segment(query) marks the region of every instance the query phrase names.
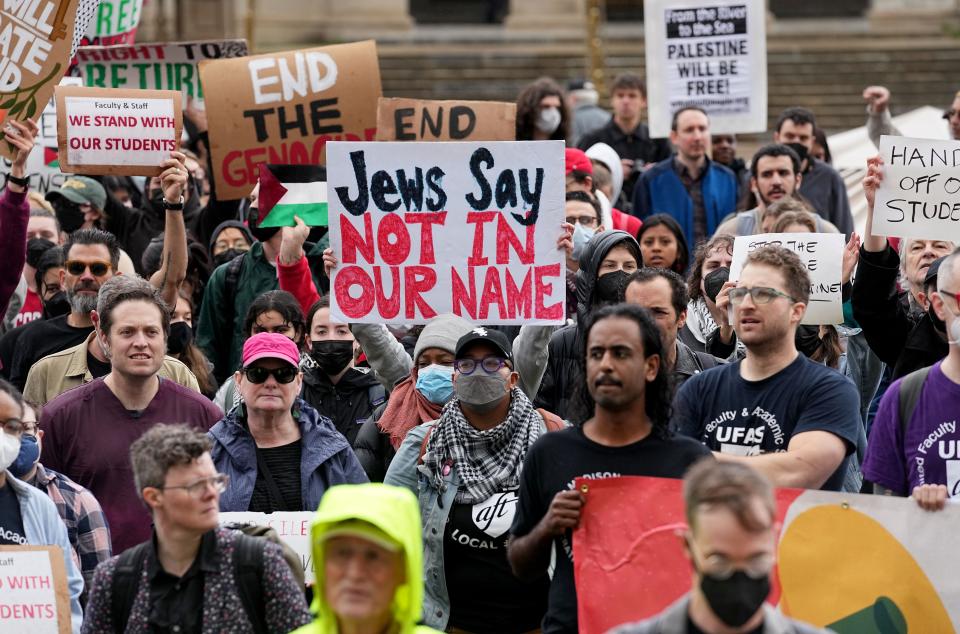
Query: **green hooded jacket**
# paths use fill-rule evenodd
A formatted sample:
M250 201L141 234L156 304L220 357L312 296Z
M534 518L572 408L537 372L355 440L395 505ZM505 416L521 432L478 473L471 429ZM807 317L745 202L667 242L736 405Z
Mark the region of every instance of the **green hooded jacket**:
M416 624L422 619L423 578L421 521L416 497L407 489L376 483L336 486L326 491L311 525L311 541L313 545L313 562L317 572L311 609L316 617L312 623L296 630L294 634L338 634L338 628L335 616L326 602L322 569L324 560L324 542L321 537L337 524L347 520L361 520L373 525L401 545L405 556L406 582L396 590L393 605L395 620L400 626L397 634L441 634L436 630Z

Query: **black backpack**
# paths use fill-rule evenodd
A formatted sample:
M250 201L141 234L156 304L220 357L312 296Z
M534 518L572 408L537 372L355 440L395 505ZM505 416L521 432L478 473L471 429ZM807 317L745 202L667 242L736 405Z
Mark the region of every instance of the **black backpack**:
M917 370L905 376L901 381L898 394L899 398L899 425L902 437L904 436L908 427L917 403L920 397L927 377L932 366Z
M265 615L263 595L261 588L261 575L263 568L263 554L266 547L267 539L240 533L237 538L234 560L236 579L241 601L255 632L268 632ZM151 542L144 542L123 552L118 559L112 579L112 597L111 612L114 632L123 632L126 627L140 583L141 574Z

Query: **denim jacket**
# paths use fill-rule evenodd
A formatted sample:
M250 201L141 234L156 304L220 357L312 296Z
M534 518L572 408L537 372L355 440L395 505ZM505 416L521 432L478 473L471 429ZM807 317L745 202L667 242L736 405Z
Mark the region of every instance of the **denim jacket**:
M72 633L79 634L83 617L79 601L83 588L83 578L73 558L71 545L68 539L66 527L60 517L53 501L43 492L28 484L17 479L8 470L5 481L11 486L19 501L26 541L31 545L50 545L60 547L63 553L67 577L67 584L70 601Z
M427 626L440 630L445 630L450 616L450 601L444 574L443 542L446 523L460 485L460 480L455 464L443 479L445 484L443 492L438 491L433 483L434 473L425 465L420 463L421 445L429 430L437 421L433 421L413 428L404 439L386 474L384 483L409 489L418 497L423 529L424 564L423 569L425 592L423 604L424 622Z

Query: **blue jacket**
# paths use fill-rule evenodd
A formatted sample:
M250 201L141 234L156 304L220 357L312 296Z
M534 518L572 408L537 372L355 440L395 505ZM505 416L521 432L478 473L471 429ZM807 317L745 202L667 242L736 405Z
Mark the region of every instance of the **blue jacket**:
M13 490L19 502L25 536L28 544L36 546L43 545L58 546L63 551L71 613L72 633L79 634L83 617L79 601L84 585L80 571L74 560L72 547L69 541L66 527L60 517L55 504L45 493L28 484L17 479L7 470L6 481Z
M301 481L303 510L315 511L325 491L335 485L347 483L366 483L368 480L360 464L343 435L337 432L330 420L323 416L299 397L293 407L301 434ZM233 409L207 433L213 441L211 455L218 472L229 475L230 483L220 498L220 510L224 512L248 511L257 476L256 444L246 425L244 405Z
M672 216L681 226L691 252L695 249L693 203L674 167L675 156L658 163L644 173L638 181L633 193L633 214L642 219L652 214L661 213ZM712 235L726 216L735 211L737 202L737 182L732 170L707 159L706 171L702 177L701 188L706 216L707 237Z

